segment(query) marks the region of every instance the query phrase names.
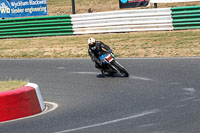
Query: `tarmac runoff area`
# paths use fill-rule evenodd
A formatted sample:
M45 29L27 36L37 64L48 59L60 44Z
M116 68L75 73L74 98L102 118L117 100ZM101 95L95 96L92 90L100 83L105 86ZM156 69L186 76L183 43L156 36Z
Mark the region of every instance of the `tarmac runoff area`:
M192 133L196 133L200 132L200 89L199 91L200 83L199 81L200 77L200 58L190 58L143 58L121 59L117 59L127 70L131 74L129 78L112 77L106 76L104 78L97 76L101 73L94 68L94 63L87 59L17 59L13 60L7 59L0 60L0 81L10 76L14 79L25 79L29 78L31 82L38 83L44 101L50 101L56 104L52 105L45 102L45 106L49 107L50 112L46 113L41 113L33 117L5 123L0 123L1 132L13 132L17 133L26 132L33 133L37 132L42 133L62 133L66 132L81 133L114 133L118 132L135 133L176 133L181 132Z

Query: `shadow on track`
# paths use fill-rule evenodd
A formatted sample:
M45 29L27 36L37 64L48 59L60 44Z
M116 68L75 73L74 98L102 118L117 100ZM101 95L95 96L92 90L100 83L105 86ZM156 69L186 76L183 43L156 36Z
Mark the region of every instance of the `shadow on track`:
M119 74L111 74L113 75L107 74L99 74L95 77L100 78L128 78L126 77L125 77Z

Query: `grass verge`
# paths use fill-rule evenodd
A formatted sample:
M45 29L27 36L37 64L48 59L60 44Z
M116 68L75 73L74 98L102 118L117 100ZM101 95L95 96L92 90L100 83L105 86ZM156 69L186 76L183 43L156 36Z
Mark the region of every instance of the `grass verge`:
M29 81L24 81L14 80L10 80L8 81L0 81L0 92L11 90L13 90L23 86L27 84L28 82Z
M14 39L4 39L0 40L0 58L78 58L85 58L89 57L87 52L88 48L87 44L87 40L89 37L93 37L97 40L100 40L109 45L114 51L116 57L171 57L194 56L200 56L200 30L185 30L181 31L171 31L149 32L141 32L121 33L99 34L88 35L70 36L45 37L34 38Z

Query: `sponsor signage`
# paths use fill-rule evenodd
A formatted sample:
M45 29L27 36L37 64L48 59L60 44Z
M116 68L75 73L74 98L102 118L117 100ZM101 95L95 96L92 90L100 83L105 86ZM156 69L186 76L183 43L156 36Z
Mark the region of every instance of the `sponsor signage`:
M182 2L189 2L196 1L200 1L200 0L150 0L151 3L169 3Z
M1 18L16 17L33 16L47 15L47 0L0 0L0 16Z
M119 0L120 9L121 8L131 8L144 6L148 6L149 2L149 0Z

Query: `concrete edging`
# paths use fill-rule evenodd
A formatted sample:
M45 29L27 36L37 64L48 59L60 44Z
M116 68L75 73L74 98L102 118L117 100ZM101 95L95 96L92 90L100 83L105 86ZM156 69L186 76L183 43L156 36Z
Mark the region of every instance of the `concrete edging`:
M40 91L39 86L36 84L32 83L28 83L28 84L22 87L18 88L14 90L3 92L0 93L0 114L1 114L0 118L0 122L17 119L20 118L36 114L41 112L44 111L45 107Z

